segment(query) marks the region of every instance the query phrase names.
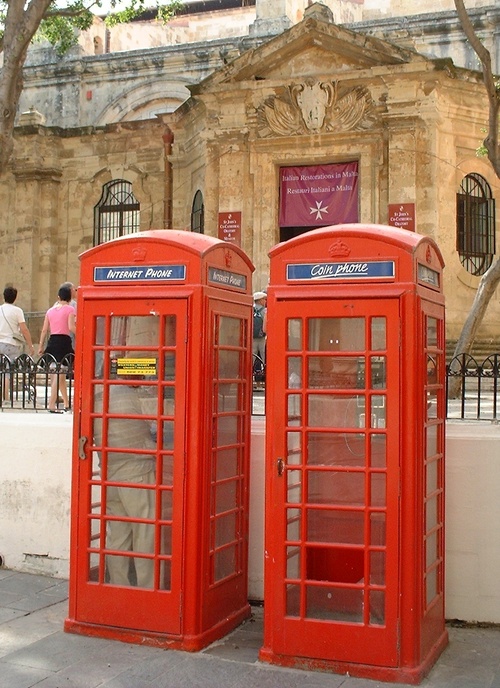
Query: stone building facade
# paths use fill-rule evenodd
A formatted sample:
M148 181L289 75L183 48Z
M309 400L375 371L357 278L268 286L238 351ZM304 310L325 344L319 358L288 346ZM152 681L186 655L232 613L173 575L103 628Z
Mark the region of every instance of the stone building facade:
M475 155L487 121L487 101L480 73L470 68L472 58L447 2L438 22L431 13L402 18L398 3L346 0L309 4L303 0L260 0L229 11L228 36L188 44L175 42L174 33L187 32L192 18L176 18L169 45L156 45L125 53L81 54L100 43L83 38L78 52L54 66L45 49L29 63L11 170L0 182L0 265L5 283L15 283L20 291L18 302L26 311L43 311L52 301L62 280L78 281L78 254L114 234L106 223L106 192L118 182L126 231L132 216L138 230L165 227L200 230L218 236L229 214L237 219L239 243L256 265L254 287L261 290L267 283L269 249L279 241L313 226L283 226L284 170L354 165L358 222L389 223L394 206L408 207L415 230L436 239L444 256L448 339L457 338L480 278L457 251L457 200L466 177L483 181L493 200L500 196L500 184L487 160ZM500 63L500 10L472 2L472 12L487 35L496 64ZM494 349L499 332L500 305L493 299L479 338ZM235 34L238 15L246 34ZM493 240L498 236L499 220L493 218ZM315 215L321 225L326 201ZM330 224L346 220L340 212ZM499 251L489 242L495 258Z
M192 4L194 12L180 15L166 24L148 20L107 28L102 20L97 19L90 30L81 34L78 45L62 58L49 45L35 44L30 50L24 74L24 88L20 101L20 114L34 107L43 115L45 125L67 128L104 125L110 123L148 118L160 113L172 112L190 96L189 88L236 58L278 35L303 19L309 0L203 0ZM432 58L452 59L456 66L478 70L478 59L466 40L455 11L453 0L421 1L412 5L405 0L325 0L320 4L330 9L333 22L352 30L387 40ZM467 6L479 35L492 54L494 71L500 74L500 7L486 5L480 0L467 0Z

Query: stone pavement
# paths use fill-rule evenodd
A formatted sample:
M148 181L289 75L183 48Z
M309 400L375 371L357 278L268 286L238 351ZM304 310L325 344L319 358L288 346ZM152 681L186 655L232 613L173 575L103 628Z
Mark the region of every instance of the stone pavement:
M198 653L191 653L147 647L64 633L63 623L67 613L67 581L48 577L0 569L0 688L11 688L199 688L372 688L394 686L398 688L403 684L387 684L335 674L281 668L258 662L258 652L262 642L262 609L254 606L252 617L229 635ZM422 684L422 688L500 688L500 628L464 628L449 626L450 644Z

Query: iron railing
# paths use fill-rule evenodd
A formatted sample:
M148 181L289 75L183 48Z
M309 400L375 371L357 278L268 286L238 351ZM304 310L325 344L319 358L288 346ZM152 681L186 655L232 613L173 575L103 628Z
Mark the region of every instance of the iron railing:
M7 356L0 354L0 410L14 409L39 411L48 409L52 380L56 381L58 394L57 406L62 409L62 402L58 387L63 378L66 382L70 409L73 401L73 377L74 355L70 353L60 364L49 354L45 354L36 360L24 354L11 361ZM500 421L500 353L490 355L481 362L477 362L472 355L462 354L453 358L446 367L446 417L451 419ZM253 415L265 415L265 365L259 356L254 356L253 381Z
M469 420L487 420L494 421L499 420L500 406L499 388L500 376L500 352L490 355L480 362L468 354L461 354L452 358L446 368L446 399L447 403L446 414L447 418Z
M56 386L57 395L56 408L62 410L64 406L60 392L62 380L65 381L69 403L67 408L72 408L73 392L73 384L74 354L68 354L59 363L51 354L45 354L36 360L25 354L11 360L5 354L0 354L0 409L28 410L37 411L48 410L52 383Z
M490 355L480 362L470 355L462 354L451 359L446 368L446 418L451 419L500 421L500 353ZM259 358L254 355L253 415L265 415L265 366Z

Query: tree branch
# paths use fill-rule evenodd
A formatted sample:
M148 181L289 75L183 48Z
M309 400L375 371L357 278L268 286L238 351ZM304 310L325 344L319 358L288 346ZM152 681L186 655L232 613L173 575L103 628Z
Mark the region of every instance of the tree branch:
M500 91L493 75L492 68L491 54L478 37L464 4L464 0L454 0L458 16L467 39L481 62L483 77L489 103L488 133L484 141L484 145L486 149L489 160L497 176L500 178L500 159L499 136Z

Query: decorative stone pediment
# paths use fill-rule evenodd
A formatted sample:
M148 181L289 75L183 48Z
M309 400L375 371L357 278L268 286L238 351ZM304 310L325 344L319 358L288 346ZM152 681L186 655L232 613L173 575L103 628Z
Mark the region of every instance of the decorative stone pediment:
M317 74L331 74L333 78L349 72L366 71L376 67L391 67L417 63L423 65L427 59L415 52L403 49L395 45L373 37L357 33L337 25L310 18L303 21L259 47L245 51L242 55L198 84L189 88L194 97L228 85L244 82L302 79L311 79Z
M360 130L370 128L376 122L376 107L367 88L360 86L352 88L341 88L337 81L320 81L309 79L299 83L293 84L282 89L275 95L268 97L257 109L258 132L261 137L279 136Z

